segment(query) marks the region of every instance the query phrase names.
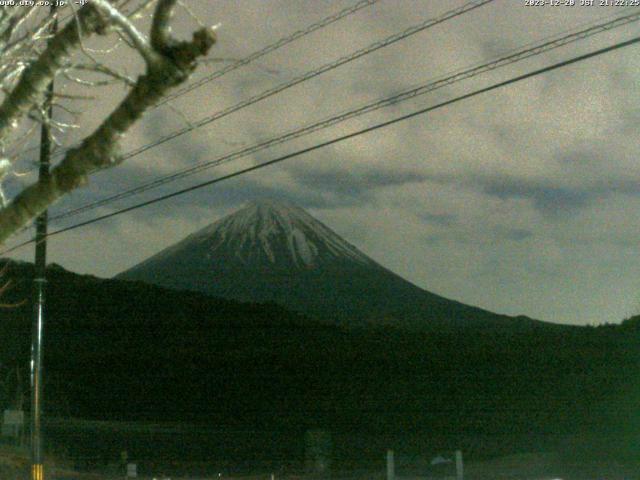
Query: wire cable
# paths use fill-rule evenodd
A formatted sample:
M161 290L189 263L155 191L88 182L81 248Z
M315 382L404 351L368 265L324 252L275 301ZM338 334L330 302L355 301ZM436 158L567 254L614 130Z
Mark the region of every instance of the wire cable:
M306 73L291 80L278 85L197 121L188 126L161 137L155 141L128 152L120 158L124 161L153 148L220 119L249 106L273 96L295 86L383 48L398 42L418 33L495 1L496 0L475 0L455 9L449 11L435 18L429 19L370 45Z
M176 98L194 90L239 68L246 65L299 39L357 12L362 9L373 5L381 0L364 0L357 3L308 26L307 27L279 40L253 53L248 56L212 73L205 77L182 88L167 96L157 103L155 107L162 105L171 101Z
M185 127L164 136L156 140L124 154L121 158L124 161L164 143L213 122L295 86L383 48L398 42L418 33L495 1L496 0L474 0L458 8L446 12L438 17L429 19L367 46L354 52L278 85L215 113ZM63 156L69 149L57 151L54 157Z
M64 233L153 204L209 186L257 170L303 155L352 138L366 134L456 103L524 80L604 54L639 43L640 37L635 38L622 42L538 69L491 85L415 111L372 126L319 143L250 167L225 175L143 202L63 228L49 232L45 238ZM0 255L5 255L36 241L32 238L0 253Z
M51 217L52 221L67 218L149 190L203 171L257 152L330 127L343 122L394 104L405 101L477 75L532 57L603 32L629 24L640 20L640 12L637 12L560 37L556 36L545 42L521 49L492 61L465 69L420 86L409 89L394 95L332 116L303 127L224 155L214 160L206 161L124 191L72 209L67 210Z
M223 68L212 73L206 77L175 92L166 97L151 107L153 109L165 104L207 83L219 78L287 45L314 32L326 27L359 11L367 7L372 6L381 0L362 0L351 6L345 8L285 37L281 38L275 42L241 59L234 62ZM69 149L65 148L54 153L54 157L59 157L65 154ZM25 151L37 150L40 147L34 147ZM72 14L64 20L73 17Z

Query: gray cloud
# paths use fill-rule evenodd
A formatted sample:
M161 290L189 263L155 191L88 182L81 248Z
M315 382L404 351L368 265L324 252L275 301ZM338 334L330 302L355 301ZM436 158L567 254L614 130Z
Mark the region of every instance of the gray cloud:
M533 237L534 233L529 229L499 226L494 229L494 232L498 237L518 242Z
M598 151L598 147L595 145L585 145L584 147L576 150L563 151L558 153L557 158L559 163L565 165L570 168L581 168L585 166L594 165L605 160L604 154Z
M428 179L427 175L413 171L404 171L392 170L385 167L381 168L372 166L364 171L356 173L345 169L324 169L294 168L289 170L295 182L308 189L324 192L330 192L337 195L349 198L358 198L364 200L372 198L377 190L388 187L396 187L424 182Z
M603 194L598 191L555 185L551 182L545 184L541 182L536 182L520 178L509 178L500 176L485 178L480 181L482 190L485 194L502 199L521 198L530 200L536 209L546 216L554 218L562 215L574 213L586 207Z
M453 225L457 220L457 216L453 214L446 214L422 213L422 212L418 214L418 218L425 222L447 227Z
M640 196L640 183L633 178L624 178L598 179L581 186L564 185L556 180L543 181L544 180L502 176L484 176L469 181L470 184L478 185L483 193L503 200L514 198L528 199L538 211L550 219L554 219L578 213L585 209L593 206L595 202L620 195ZM588 162L592 161L595 157L567 155L564 160L571 163Z

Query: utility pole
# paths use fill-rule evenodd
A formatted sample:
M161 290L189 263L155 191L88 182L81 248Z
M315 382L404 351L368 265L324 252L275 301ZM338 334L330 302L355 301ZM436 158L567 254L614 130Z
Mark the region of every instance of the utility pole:
M31 464L31 480L44 480L43 453L43 447L41 427L43 380L43 347L46 283L46 241L48 217L48 211L45 210L36 220L35 268L34 281L34 306L32 332L31 361ZM52 106L54 85L53 80L48 85L43 106L44 115L41 130L39 174L38 181L43 183L49 181L50 177L51 135L49 121L52 117ZM51 29L53 35L57 30L57 20L55 17ZM55 4L51 3L51 14L55 16L56 10Z

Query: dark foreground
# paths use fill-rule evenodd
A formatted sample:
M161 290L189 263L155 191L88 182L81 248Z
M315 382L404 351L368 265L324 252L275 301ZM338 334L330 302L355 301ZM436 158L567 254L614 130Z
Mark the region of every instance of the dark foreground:
M242 480L319 480L323 479L342 480L386 479L386 453L381 447L385 439L372 442L370 450L352 451L353 455L361 455L361 458L349 458L344 448L354 448L357 442L353 441L350 445L336 445L331 475L310 475L305 472L305 458L276 458L269 462L263 452L246 452L246 458L233 461L212 454L210 458L195 459L187 443L171 454L164 445L163 454L153 455L154 447L152 442L144 457L139 456L143 451L130 442L132 461L136 463L139 478L146 480L216 480L224 478ZM491 457L471 450L465 454L464 475L465 480L627 480L640 478L640 462L632 460L623 461L615 459L600 450L597 444L607 440L571 437L558 438L550 436L546 438L549 447L548 451L531 451ZM47 452L45 468L47 480L112 480L125 478L126 466L114 455L91 453L86 444L74 443ZM455 468L453 463L432 464L434 448L412 448L411 441L403 445L395 442L395 471L397 480L455 479ZM0 445L0 480L29 480L28 449L5 445ZM542 438L530 443L532 448L539 448ZM439 452L444 458L451 457L451 451L443 450ZM116 445L103 445L112 449Z

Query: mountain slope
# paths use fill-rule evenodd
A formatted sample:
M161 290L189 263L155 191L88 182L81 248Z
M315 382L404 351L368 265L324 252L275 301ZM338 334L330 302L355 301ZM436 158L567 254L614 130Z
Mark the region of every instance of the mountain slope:
M316 318L348 324L383 323L414 328L451 326L532 325L534 321L521 317L513 318L499 315L444 298L415 286L377 263L299 207L292 204L262 199L210 225L119 275L119 279L136 280L172 288L197 291L225 298L255 302L273 302Z

